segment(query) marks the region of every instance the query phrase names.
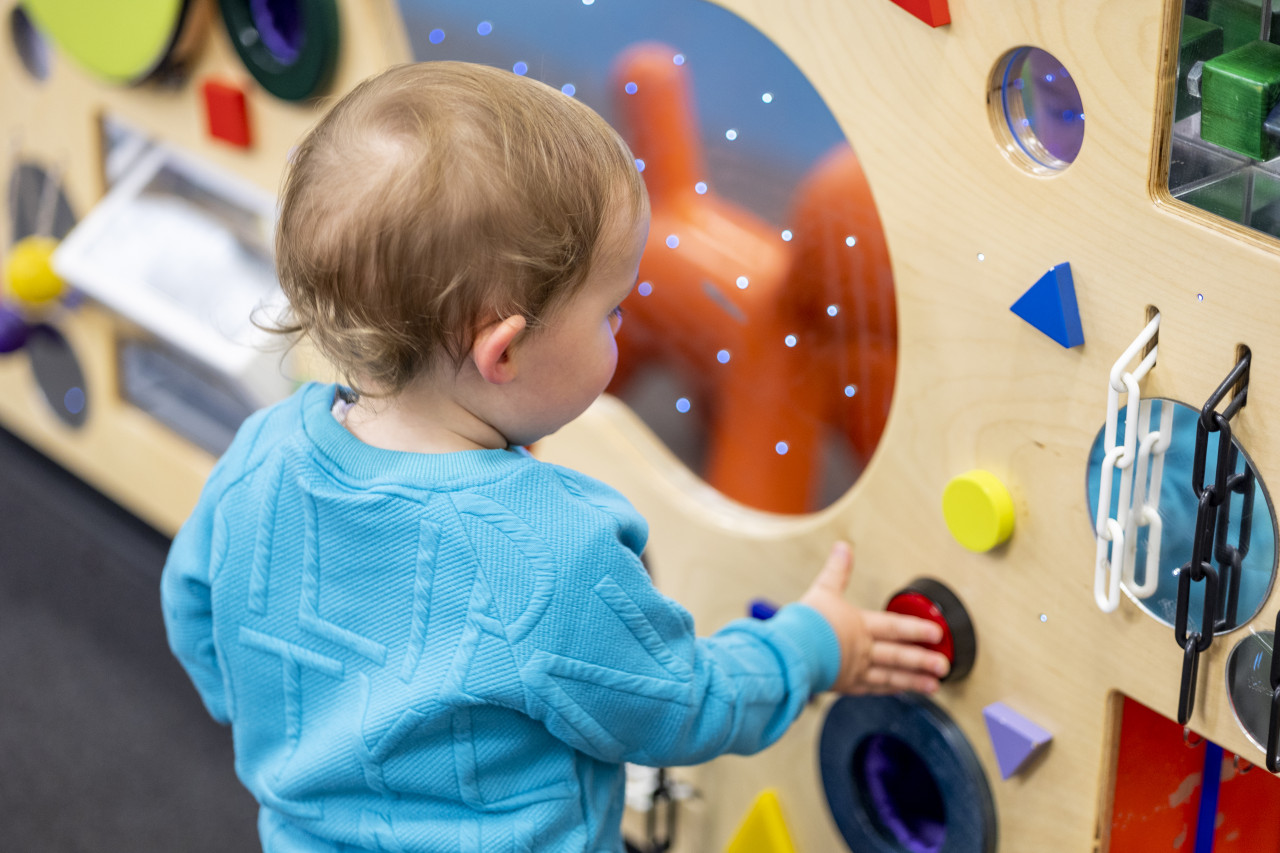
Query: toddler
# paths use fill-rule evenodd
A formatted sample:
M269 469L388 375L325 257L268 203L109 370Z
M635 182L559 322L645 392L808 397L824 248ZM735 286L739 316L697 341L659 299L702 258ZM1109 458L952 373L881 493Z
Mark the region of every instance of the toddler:
M268 853L332 851L621 852L623 762L670 766L760 750L778 738L818 691L935 690L947 660L914 644L938 641L941 629L926 620L858 610L843 600L851 562L847 546L838 543L808 593L767 621L741 620L700 639L687 612L655 590L641 562L647 524L620 494L587 476L533 459L523 448L575 418L603 392L614 371L621 305L635 283L648 228L648 199L631 153L612 128L582 103L537 82L485 66L441 62L398 66L362 83L337 103L298 146L283 186L277 241L278 272L292 309L289 330L305 334L342 373L344 385L313 384L247 420L209 478L195 511L175 538L161 584L169 641L215 719L231 725L239 777L260 803L259 831Z

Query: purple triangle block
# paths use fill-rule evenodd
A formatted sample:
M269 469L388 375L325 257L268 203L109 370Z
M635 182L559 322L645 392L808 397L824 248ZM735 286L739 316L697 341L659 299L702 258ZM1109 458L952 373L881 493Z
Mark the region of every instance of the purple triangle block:
M1052 735L1046 730L1001 703L997 702L984 708L983 715L1002 776L1006 780L1018 771L1026 761L1052 739Z
M1085 343L1070 264L1063 263L1055 266L1048 271L1010 307L1013 312L1064 347L1071 348Z

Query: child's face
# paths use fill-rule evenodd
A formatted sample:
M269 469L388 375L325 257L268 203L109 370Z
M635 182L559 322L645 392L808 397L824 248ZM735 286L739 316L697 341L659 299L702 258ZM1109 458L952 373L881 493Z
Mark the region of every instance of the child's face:
M605 389L613 377L617 362L616 334L622 322L620 304L634 287L649 228L648 215L637 221L628 215L612 219L599 250L598 260L577 296L554 313L547 325L530 333L517 344L517 359L522 368L516 380L521 423L502 431L512 445L526 445L554 432L583 412Z

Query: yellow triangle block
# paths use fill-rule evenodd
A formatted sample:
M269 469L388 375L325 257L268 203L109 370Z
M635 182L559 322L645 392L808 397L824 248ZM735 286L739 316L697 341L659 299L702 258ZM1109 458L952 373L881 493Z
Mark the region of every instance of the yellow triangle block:
M729 844L725 849L725 853L797 853L785 824L776 791L767 788L758 796L746 818Z

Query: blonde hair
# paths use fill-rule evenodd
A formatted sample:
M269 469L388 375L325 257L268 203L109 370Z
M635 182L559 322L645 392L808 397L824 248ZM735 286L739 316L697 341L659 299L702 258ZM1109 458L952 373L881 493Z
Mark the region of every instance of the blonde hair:
M471 347L478 326L490 318L523 315L535 327L578 290L596 258L606 226L622 213L640 217L649 203L632 154L617 133L589 107L541 83L490 67L452 61L397 65L359 84L327 113L296 148L284 180L276 242L278 275L292 314L278 331L305 334L358 391L393 395L445 356L460 364Z

